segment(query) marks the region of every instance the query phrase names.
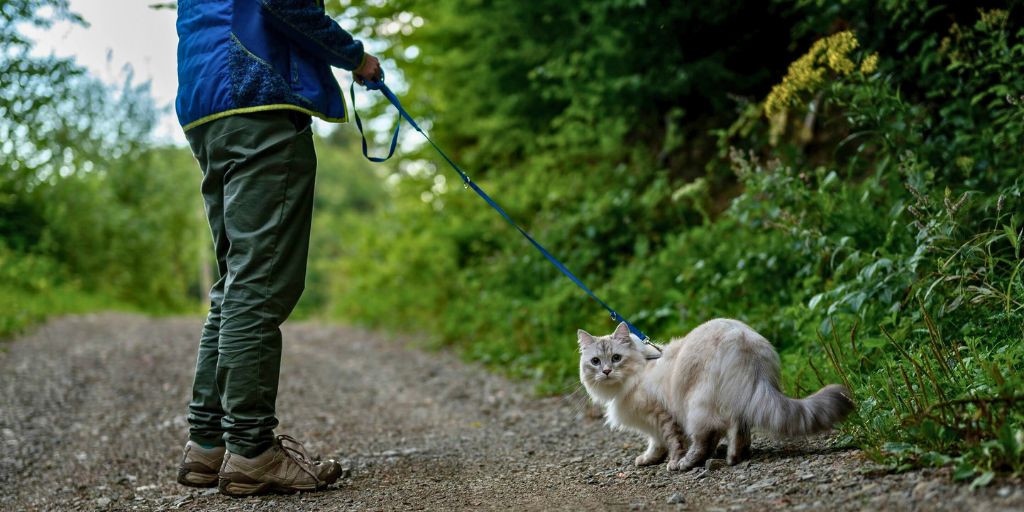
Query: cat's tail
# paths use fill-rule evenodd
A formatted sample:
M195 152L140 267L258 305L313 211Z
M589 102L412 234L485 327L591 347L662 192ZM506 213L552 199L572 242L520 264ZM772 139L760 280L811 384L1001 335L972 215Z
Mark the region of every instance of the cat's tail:
M776 434L789 436L815 433L827 430L847 417L853 410L855 406L850 393L844 386L832 384L803 399L790 398L781 392L775 383L768 379L760 379L756 386L753 394L745 409L745 416L750 425Z

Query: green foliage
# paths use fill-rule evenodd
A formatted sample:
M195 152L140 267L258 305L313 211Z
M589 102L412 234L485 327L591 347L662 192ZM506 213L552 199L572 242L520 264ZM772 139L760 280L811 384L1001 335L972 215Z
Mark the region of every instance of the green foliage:
M84 292L79 284L69 277L58 262L42 256L18 254L0 245L0 339L16 333L53 315L88 312L103 309L132 309L131 305L94 292Z
M158 147L149 137L158 115L146 84L136 85L129 71L121 88L109 86L88 75L70 59L34 56L30 42L17 31L23 23L46 26L57 20L82 21L67 10L67 1L20 0L4 3L0 11L0 169L0 241L4 278L0 294L0 333L6 334L52 314L81 311L95 307L135 305L149 311L178 311L194 307L198 293L200 243L206 244L208 230L202 227L201 206L195 188L180 185L198 180L194 161L186 149Z
M847 382L860 402L860 413L843 427L849 438L891 465L956 464L958 476L984 486L996 471L1021 472L1021 368L1024 357L1021 187L1024 75L1017 64L1024 55L1019 7L979 11L967 3L926 1L830 2L811 0L708 5L612 1L582 2L408 1L327 3L390 45L383 53L401 69L396 82L409 109L490 194L601 296L658 340L679 334L716 315L740 318L771 338L781 352L789 392L806 393L827 381ZM505 372L535 380L541 392L563 391L575 381L575 329L610 330L601 310L566 280L474 195L466 193L426 147L387 172L384 199L365 215L353 217L331 281L331 315L371 325L420 332ZM763 100L796 61L782 110L766 119ZM816 47L815 40L849 29L851 33ZM812 47L819 54L799 60Z

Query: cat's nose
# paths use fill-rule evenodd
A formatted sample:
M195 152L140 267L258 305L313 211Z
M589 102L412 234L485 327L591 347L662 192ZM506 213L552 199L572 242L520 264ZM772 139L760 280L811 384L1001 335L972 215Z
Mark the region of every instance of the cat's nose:
M612 369L610 368L605 368L602 370L603 374L608 375L611 373Z

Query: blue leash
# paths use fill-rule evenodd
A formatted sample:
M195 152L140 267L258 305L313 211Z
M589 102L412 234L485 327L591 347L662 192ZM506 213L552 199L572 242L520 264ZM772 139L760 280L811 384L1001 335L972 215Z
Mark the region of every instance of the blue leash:
M603 301L560 261L540 244L527 232L516 223L498 204L470 179L470 177L437 146L402 106L399 100L385 83L382 70L380 82L365 81L364 86L369 90L378 90L394 105L401 117L396 124L387 157L369 157L365 135L360 117L355 108L354 81L350 88L356 125L362 137L362 150L365 157L372 162L378 163L383 162L392 157L395 151L402 117L408 121L410 125L424 137L428 142L460 176L466 186L473 190L495 210L561 272L609 312L614 321L625 323L631 332L637 336L645 343L658 349L643 332L628 321Z

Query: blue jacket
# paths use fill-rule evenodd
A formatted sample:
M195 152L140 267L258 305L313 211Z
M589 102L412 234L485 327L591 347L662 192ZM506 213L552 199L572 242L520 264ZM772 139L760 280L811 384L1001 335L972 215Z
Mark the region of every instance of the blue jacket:
M297 110L333 122L347 121L345 99L331 71L331 66L352 70L361 66L364 56L363 46L326 14L321 0L179 0L177 9L178 57L178 85L176 112L185 132L200 124L234 114L277 109Z

